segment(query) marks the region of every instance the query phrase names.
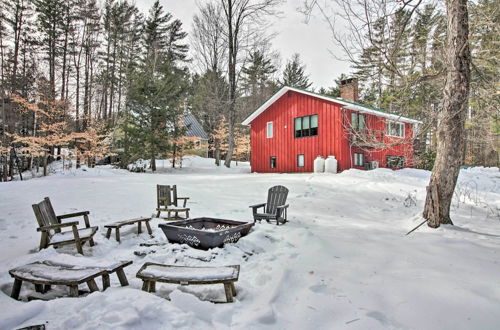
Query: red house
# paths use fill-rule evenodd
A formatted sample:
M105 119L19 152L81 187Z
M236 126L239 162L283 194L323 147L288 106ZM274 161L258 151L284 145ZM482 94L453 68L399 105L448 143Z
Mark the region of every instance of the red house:
M327 157L333 154L338 161L338 169L343 170L351 168L366 169L379 167L398 168L413 166L413 137L415 126L421 123L420 121L385 112L385 111L355 102L358 92L356 78L342 81L341 98L330 97L285 86L248 117L241 124L251 126L251 172L312 172L314 160L317 156Z

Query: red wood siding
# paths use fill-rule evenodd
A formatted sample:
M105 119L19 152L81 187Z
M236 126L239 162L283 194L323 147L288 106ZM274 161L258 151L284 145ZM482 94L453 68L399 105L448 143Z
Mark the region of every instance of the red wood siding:
M381 167L385 167L385 156L405 156L409 165L413 160L413 151L408 144L392 147L386 150L374 150L368 151L350 147L347 127L350 119L350 111L343 112L339 104L299 93L288 91L261 114L251 122L251 166L253 172L312 172L314 159L318 156L326 157L330 155L336 155L339 170L344 170L352 167L352 154L359 151L365 153L365 161L378 161ZM294 138L294 118L299 117L318 114L318 136ZM367 128L385 130L385 118L378 117L373 115L365 115ZM267 138L266 133L267 122L273 121L273 138ZM297 167L297 158L299 154L304 154L304 167ZM270 159L272 155L276 157L277 166L273 169L270 168ZM410 125L405 124L405 134L411 138L412 133Z

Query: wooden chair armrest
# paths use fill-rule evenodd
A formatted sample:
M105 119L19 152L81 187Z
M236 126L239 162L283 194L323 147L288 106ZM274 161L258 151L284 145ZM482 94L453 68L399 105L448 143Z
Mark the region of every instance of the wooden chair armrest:
M70 222L45 226L37 228L37 231L47 231L61 228L66 227L75 226L75 227L80 223L77 221L74 221Z
M184 200L183 205L183 207L186 207L187 201L187 200L191 198L187 197L177 197L178 200Z
M76 217L80 216L89 215L90 212L88 211L80 211L82 212L67 213L69 214L60 215L56 216L58 220L69 218Z
M287 205L282 205L276 207L279 209L284 209L289 207L289 204L285 204Z
M267 204L265 203L260 203L262 204L257 204L249 206L251 208L256 209L262 207L263 207Z

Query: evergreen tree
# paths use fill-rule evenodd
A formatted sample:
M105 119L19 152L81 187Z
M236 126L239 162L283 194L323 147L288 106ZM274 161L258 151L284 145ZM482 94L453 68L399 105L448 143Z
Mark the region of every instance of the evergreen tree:
M181 102L185 93L184 72L166 63L157 66L153 75L147 69L134 75L128 94L127 110L131 112L125 123L126 139L134 144L129 146L129 157L134 158L146 157L151 159L151 170L156 171L155 160L158 155L166 155L172 141L183 133L178 131L177 122L182 113Z
M175 142L184 132L179 122L183 113L182 103L186 94L187 84L186 73L184 69L178 67L176 62L182 59L177 55L173 56L172 45L179 45L180 38L172 42L171 34L170 13L165 13L157 0L153 5L145 22L143 44L143 63L133 75L128 92L127 109L130 113L123 125L127 142L134 141L133 145L126 146L128 153L127 157L136 158L144 155L151 159L151 170L156 171L156 156L164 155L175 147Z
M243 115L246 116L265 102L276 90L275 82L272 79L272 75L276 72L276 68L272 62L271 57L264 52L258 50L251 53L248 60L248 66L242 68L242 81L241 86L243 90L244 97L240 102L243 108Z
M296 52L288 62L283 72L282 79L278 81L281 86L285 86L298 88L306 90L313 84L310 82L308 77L305 73L305 65L301 64L300 55Z
M50 93L52 100L55 100L56 92L56 67L58 63L58 58L61 52L61 37L64 31L63 26L65 11L65 1L61 0L33 0L38 14L38 22L39 32L41 35L41 42L42 48L46 54L46 58L49 68L49 79Z
M271 75L276 72L276 68L273 64L271 59L266 57L266 55L261 51L256 50L252 52L249 57L248 62L250 64L242 69L243 75L242 87L246 95L256 95L263 94L265 89L270 86L271 80Z

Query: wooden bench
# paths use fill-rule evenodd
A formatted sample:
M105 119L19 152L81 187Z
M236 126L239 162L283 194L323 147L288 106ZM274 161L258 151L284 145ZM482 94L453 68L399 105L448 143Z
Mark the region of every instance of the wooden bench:
M240 266L236 265L216 267L192 267L167 265L148 262L141 267L136 276L143 280L142 290L149 292L156 292L156 282L171 283L183 285L216 284L223 284L227 302L233 302L233 296L236 296L236 290L234 284L238 279L239 275Z
M129 284L123 269L125 267L133 263L130 261L124 261L104 266L83 266L67 264L50 261L39 261L12 269L8 273L15 279L11 294L11 298L18 299L23 281L33 283L37 292L44 293L51 289L51 285L64 285L69 287L69 292L71 297L75 297L79 296L78 285L86 282L91 292L98 291L98 287L95 281L95 277L102 276L103 290L110 286L110 274L116 272L121 285L126 286Z
M120 235L120 228L123 226L128 225L132 225L136 223L137 223L138 227L138 234L142 234L142 223L144 222L146 226L147 230L150 236L152 232L149 222L150 220L151 222L151 218L141 217L138 218L130 219L128 220L120 221L107 225L105 225L105 228L107 228L106 238L108 238L109 239L111 235L112 229L115 229L115 237L118 242L121 242Z

